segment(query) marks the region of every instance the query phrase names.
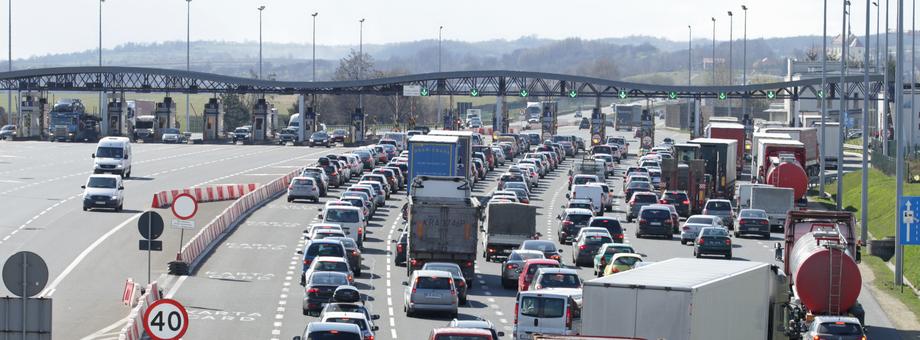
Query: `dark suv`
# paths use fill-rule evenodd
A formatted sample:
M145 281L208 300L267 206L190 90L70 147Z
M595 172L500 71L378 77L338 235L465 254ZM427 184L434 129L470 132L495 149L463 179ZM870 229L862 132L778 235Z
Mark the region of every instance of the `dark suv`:
M581 228L587 226L589 221L594 215L593 211L586 209L565 209L562 214L556 217L562 222L558 232L558 239L561 244L566 244L571 242L578 233Z
M686 192L682 191L665 191L660 200L660 204L666 204L673 205L676 209L679 216L684 217L689 217L691 209L689 198Z
M649 235L657 235L666 238L671 238L673 228L672 223L672 218L670 210L665 207L657 206L644 206L639 212L638 216L639 218L635 236L638 238Z

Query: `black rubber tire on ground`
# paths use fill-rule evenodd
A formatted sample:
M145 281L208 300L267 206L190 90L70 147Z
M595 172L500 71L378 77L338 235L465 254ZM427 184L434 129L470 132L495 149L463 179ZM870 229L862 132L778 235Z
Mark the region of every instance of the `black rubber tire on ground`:
M293 201L293 200L291 197L287 197L287 202L289 203Z
M123 202L121 205L120 203L118 207L116 207L115 211L117 212L121 212L123 209Z
M309 310L305 309L303 309L303 315L308 316L310 314Z
M732 254L730 253L726 255L725 258L727 260L731 260L732 258Z

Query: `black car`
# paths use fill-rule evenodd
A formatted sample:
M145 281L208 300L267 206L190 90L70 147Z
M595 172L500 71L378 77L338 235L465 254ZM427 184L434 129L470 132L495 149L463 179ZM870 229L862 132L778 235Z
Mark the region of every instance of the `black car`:
M690 204L689 197L686 192L682 191L665 191L662 196L660 200L660 204L669 204L674 206L677 211L679 216L684 217L689 217L691 209Z
M577 266L586 266L593 263L594 257L602 245L606 243L612 243L611 238L604 234L600 233L589 233L582 235L580 240L578 240L577 244L573 245L573 263Z
M539 251L543 253L545 258L561 262L561 255L562 249L556 247L556 245L554 242L547 240L526 240L521 244L520 249L525 250L530 250Z
M407 259L406 251L407 253L408 235L407 231L400 234L398 241L393 242L395 243L394 254L395 254L394 259L395 265L404 265Z
M341 272L323 271L318 271L312 273L305 283L305 295L303 303L303 314L306 315L318 316L324 305L330 303L336 289L340 286L350 285L347 275Z
M590 122L587 117L583 118L582 118L579 124L579 129L588 129L590 126Z
M560 244L567 244L572 241L582 227L586 227L589 221L594 214L591 210L583 209L565 209L562 214L556 217L561 221L561 226L558 231L557 237Z
M235 129L231 135L232 142L235 143L241 141L245 142L250 140L251 136L251 127L239 127Z
M331 146L329 134L324 131L318 131L313 133L307 141L310 147L320 145L327 147L327 148Z
M712 254L717 255L721 255L728 259L732 259L732 246L729 232L727 229L719 227L706 227L701 230L694 244L694 256L698 258L703 256Z
M642 238L643 236L656 235L668 238L672 237L673 226L671 225L673 222L670 210L665 207L661 206L656 207L652 206L646 206L641 208L638 214L639 219L637 228L636 229L636 238Z
M593 217L589 222L588 227L599 227L607 229L612 238L612 243L622 243L624 239L624 234L625 232L622 227L620 221L612 217L608 217L601 216L597 217Z
M652 185L647 182L633 181L628 184L625 193L625 200L630 201L634 193L639 192L653 192L655 191Z
M345 143L346 140L348 136L348 132L344 129L337 129L332 132L331 139L330 139L332 143Z

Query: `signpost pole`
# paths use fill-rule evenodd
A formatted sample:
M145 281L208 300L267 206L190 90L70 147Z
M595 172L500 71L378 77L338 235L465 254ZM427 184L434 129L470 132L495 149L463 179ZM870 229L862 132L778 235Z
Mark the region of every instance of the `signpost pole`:
M24 295L20 301L22 302L22 339L27 339L26 328L27 305L28 295L27 293L24 293ZM28 272L28 256L22 256L22 273L23 277L22 284L22 291L27 292Z
M148 286L151 282L151 258L152 238L148 242L147 253L148 257L147 266L147 279ZM152 214L148 214L147 218L148 218L147 228L148 230L148 235L152 235Z

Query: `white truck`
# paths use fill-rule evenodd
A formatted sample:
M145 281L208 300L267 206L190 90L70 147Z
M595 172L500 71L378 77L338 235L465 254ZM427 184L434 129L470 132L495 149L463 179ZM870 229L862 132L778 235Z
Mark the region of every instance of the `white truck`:
M842 142L840 139L840 124L836 122L827 122L823 125L826 132L826 138L823 153L826 169L836 169L838 165L838 154L842 146ZM817 140L820 149L822 138L822 124L819 122L814 122L812 126L817 129Z
M781 188L770 186L760 186L751 188L750 203L750 208L764 210L767 214L770 221L771 230L781 230L785 224L787 213L795 208L795 194L794 189L788 188Z
M735 198L735 207L739 210L744 209L751 208L751 195L753 187L773 187L772 185L759 183L743 183L738 185L737 194Z
M760 262L707 260L684 258L674 258L646 266L584 282L581 335L631 337L649 339L676 339L693 340L726 339L768 339L771 329L771 293L778 284L769 264Z
M533 238L536 233L536 206L517 203L490 203L486 208L486 222L482 229L482 253L486 261L491 261L495 258L506 258L512 251L520 246L522 242Z

